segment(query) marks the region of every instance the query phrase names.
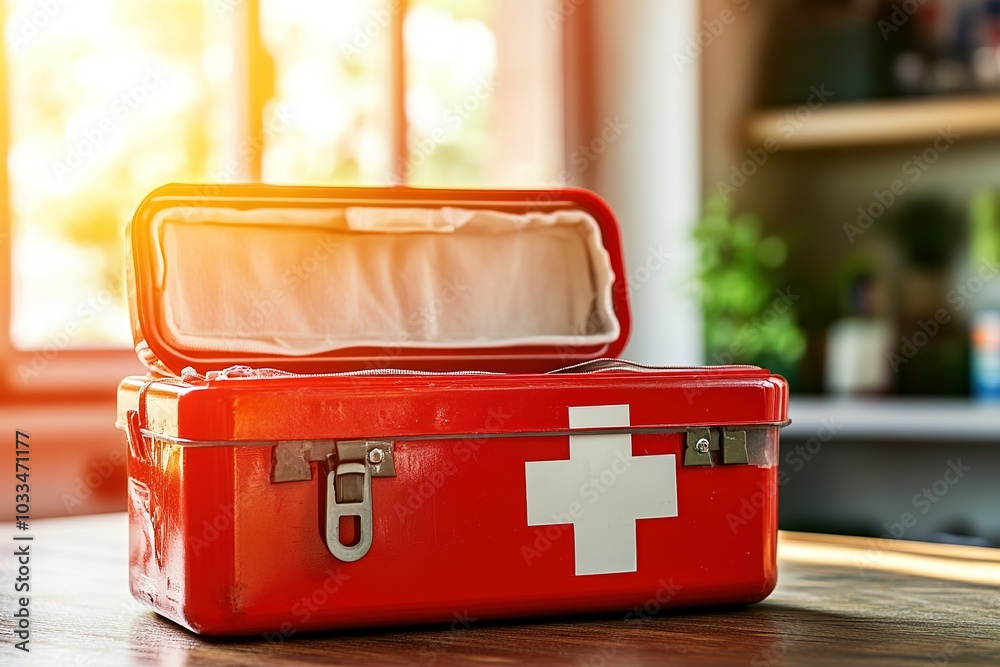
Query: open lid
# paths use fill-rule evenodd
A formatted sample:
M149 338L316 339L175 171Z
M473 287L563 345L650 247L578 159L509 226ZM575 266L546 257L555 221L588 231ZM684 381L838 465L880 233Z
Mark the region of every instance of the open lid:
M139 359L154 371L176 375L186 366L202 372L240 365L313 373L382 368L446 371L471 369L523 373L540 372L596 358L617 356L626 343L630 322L618 225L608 205L591 192L575 189L536 191L302 187L255 185L167 185L151 193L138 208L129 227L127 250L133 334Z

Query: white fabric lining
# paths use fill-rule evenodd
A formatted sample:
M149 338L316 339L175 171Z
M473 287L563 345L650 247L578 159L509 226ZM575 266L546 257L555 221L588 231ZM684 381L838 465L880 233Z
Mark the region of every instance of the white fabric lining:
M491 348L535 345L574 346L605 344L617 339L621 330L612 303L613 270L596 221L582 210L520 214L454 208L238 209L174 207L159 212L153 220L154 278L165 339L175 347L192 350L296 356L319 354L349 347L452 348Z

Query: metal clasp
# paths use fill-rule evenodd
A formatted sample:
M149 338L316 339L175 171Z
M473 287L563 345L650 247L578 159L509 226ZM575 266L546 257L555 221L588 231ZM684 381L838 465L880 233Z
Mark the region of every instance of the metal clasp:
M695 428L686 431L686 445L683 462L685 466L710 466L718 462L727 465L749 464L746 430L739 430L700 428ZM721 448L721 458L717 453L713 460L713 452L718 452Z
M359 560L369 551L373 538L371 477L395 476L392 442L360 440L337 442L335 450L326 457L328 470L327 484L326 543L332 555L341 561L352 562ZM355 542L346 545L341 538L341 518L354 518L355 530Z

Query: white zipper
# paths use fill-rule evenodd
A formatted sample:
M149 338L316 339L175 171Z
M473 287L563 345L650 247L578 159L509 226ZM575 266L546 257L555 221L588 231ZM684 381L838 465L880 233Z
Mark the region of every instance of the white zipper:
M707 366L660 366L648 365L617 358L602 358L583 362L548 372L544 374L588 374L612 371L652 372L669 371L702 370ZM746 370L759 368L752 365L725 365L711 367L726 370Z
M235 365L219 371L210 371L204 375L197 372L191 367L183 369L180 376L181 381L206 381L279 378L363 377L368 376L382 377L410 376L501 376L507 373L480 371L461 371L437 372L402 369L368 369L333 373L311 374L294 373L271 368L255 368L243 365ZM620 359L600 358L549 371L542 375L566 374L571 375L579 375L618 371L635 372L645 372L701 370L707 367L689 366L653 366ZM751 365L727 365L711 367L722 370L746 370L759 368Z

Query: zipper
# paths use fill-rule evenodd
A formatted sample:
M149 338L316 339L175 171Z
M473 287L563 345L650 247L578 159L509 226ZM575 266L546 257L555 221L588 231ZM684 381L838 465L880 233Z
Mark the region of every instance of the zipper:
M553 374L590 374L613 371L650 372L669 371L702 370L706 366L662 366L648 365L617 358L601 358L584 362L547 372L546 375ZM724 370L747 370L759 368L752 365L723 365L711 367Z
M506 373L471 370L467 371L434 372L403 369L367 369L333 373L311 374L293 373L271 368L256 368L243 365L235 365L222 370L200 374L191 367L183 368L180 378L183 382L278 378L368 377L423 376L502 376ZM637 372L641 373L667 371L702 370L705 366L654 366L626 360L609 358L601 358L583 362L544 373L544 375L583 375L610 372ZM712 367L722 370L748 370L758 368L752 365L725 365Z
M504 375L503 373L480 371L429 372L403 369L369 369L332 373L324 373L310 374L294 373L271 368L259 368L237 365L218 371L210 371L205 374L200 374L191 367L187 367L181 371L181 380L186 381L208 381L250 379L283 378L361 377L368 376L423 376L478 375Z

